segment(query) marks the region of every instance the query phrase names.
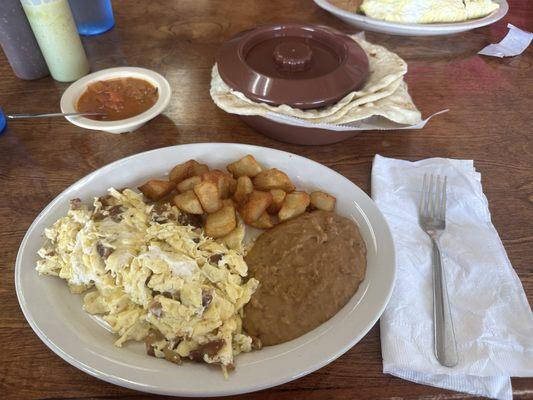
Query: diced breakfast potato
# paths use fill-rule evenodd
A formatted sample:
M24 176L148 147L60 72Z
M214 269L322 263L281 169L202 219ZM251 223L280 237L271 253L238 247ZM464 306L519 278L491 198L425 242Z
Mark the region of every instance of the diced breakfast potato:
M145 196L152 200L156 201L161 199L172 192L175 188L175 185L171 182L163 180L152 179L147 182L138 188Z
M185 162L177 165L170 171L169 176L169 180L177 184L186 179L193 176L193 172L194 168L198 168L200 164L195 160L189 160Z
M237 181L235 178L231 177L228 181L228 188L229 186L230 195L233 195L235 192L237 185Z
M236 178L243 176L254 177L261 172L263 168L261 166L255 159L252 155L247 155L239 160L228 165L227 166L228 171Z
M223 206L221 201L217 184L211 181L203 181L196 184L193 189L204 210L208 213L212 213L217 211Z
M256 189L263 190L279 189L283 190L288 193L294 191L295 187L287 175L283 172L275 168L272 168L261 172L253 178L253 183Z
M332 211L335 207L336 199L335 197L326 193L319 191L315 191L310 194L310 201L311 205L320 210L328 211Z
M181 210L186 212L190 214L203 214L204 211L201 204L193 190L189 190L175 196L173 199L174 204Z
M219 192L220 198L224 199L229 197L235 189L235 185L234 178L230 174L223 172L219 170L212 170L201 175L202 181L208 181L213 182L217 185Z
M302 192L294 192L286 195L285 199L281 208L278 214L279 219L282 221L290 219L298 216L304 213L306 209L310 203L310 197L308 193Z
M286 192L280 189L273 189L269 191L272 195L272 201L271 205L267 208L268 213L274 215L278 213L281 208L281 207L286 196Z
M205 173L209 171L209 167L205 164L196 163L192 165L190 172L190 176L200 176Z
M229 173L218 170L210 170L208 165L192 160L176 165L170 172L168 181L153 179L138 188L144 195L155 201L160 200L171 193L175 188L180 193L173 197L174 204L181 210L190 214L208 214L205 220L205 231L207 235L226 241L236 248L242 247L242 237L244 233L244 224L238 223L236 208L245 223L256 228L270 229L278 223L298 216L304 213L309 206L313 209L331 211L335 208L336 198L328 193L317 191L310 194L300 191L295 191L295 186L284 172L275 168L265 170L250 154L226 166Z
M182 193L193 189L194 185L201 182L201 180L202 180L200 176L193 176L191 177L186 179L177 184L177 188L180 193Z
M236 189L233 196L235 200L238 204L244 204L247 200L248 196L253 190L253 184L251 179L247 176L242 176L237 179Z
M250 223L249 225L256 228L263 229L268 229L272 228L275 224L272 216L266 212L264 212L257 220Z
M233 199L230 198L222 200L222 205L225 206L230 206L235 207L235 205Z
M246 203L242 207L240 211L241 216L246 223L250 224L259 219L259 218L268 208L272 201L272 195L270 192L266 192L258 191L254 190L249 196Z
M227 235L235 229L237 225L237 221L235 212L235 208L233 206L225 205L217 211L208 215L206 219L205 226L205 233L209 236L217 238L222 237Z

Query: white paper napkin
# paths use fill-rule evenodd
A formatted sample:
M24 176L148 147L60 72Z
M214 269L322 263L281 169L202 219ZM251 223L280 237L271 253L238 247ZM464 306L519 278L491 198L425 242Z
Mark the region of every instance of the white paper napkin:
M530 44L533 39L533 34L529 32L520 29L508 23L509 33L498 43L488 45L477 53L481 55L492 56L501 58L515 56L521 54Z
M415 382L505 400L512 398L510 376L533 376L533 315L520 281L509 261L500 239L491 221L487 200L482 191L481 176L474 168L473 161L436 158L413 162L382 157L377 155L374 160L372 172L372 196L388 222L395 242L397 266L397 279L391 300L380 320L383 372ZM447 368L440 365L433 354L432 273L430 240L419 226L417 209L424 172L448 176L446 230L442 237L444 265L459 354L458 367Z

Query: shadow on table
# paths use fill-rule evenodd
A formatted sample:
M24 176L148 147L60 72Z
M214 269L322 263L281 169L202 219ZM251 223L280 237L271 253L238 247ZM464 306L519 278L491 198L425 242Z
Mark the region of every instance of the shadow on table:
M74 158L78 160L75 164L66 163L72 165L78 165L86 174L109 163L131 155L158 148L181 144L183 139L180 129L170 118L160 115L134 132L119 134L75 128L68 132L69 150L65 156L69 158Z

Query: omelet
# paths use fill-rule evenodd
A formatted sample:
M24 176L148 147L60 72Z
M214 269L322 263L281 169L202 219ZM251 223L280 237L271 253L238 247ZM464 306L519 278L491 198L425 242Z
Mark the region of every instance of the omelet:
M148 354L177 363L184 359L220 365L225 373L232 368L236 354L252 351L252 338L242 331L242 310L258 287L259 282L253 278L248 279L248 268L243 257L244 226L240 226L229 244L206 236L190 217L169 204L146 203L142 195L130 189L119 191L111 188L106 196L96 198L91 209L78 199L72 200L68 214L45 230L46 243L38 252L40 258L35 269L41 274L55 276L65 280L73 293L84 293L84 310L91 314L101 315L118 337L114 345L121 347L126 341L145 341Z
M500 7L498 4L490 0L364 0L361 5L359 11L370 17L381 20L392 22L429 24L430 23L444 23L465 21L471 19L484 17Z

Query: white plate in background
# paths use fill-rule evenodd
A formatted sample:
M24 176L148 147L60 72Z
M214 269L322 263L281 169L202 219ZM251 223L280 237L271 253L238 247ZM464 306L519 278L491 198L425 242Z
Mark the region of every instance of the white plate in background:
M67 362L93 376L118 385L146 392L183 396L219 396L250 392L278 385L296 379L314 371L331 362L355 345L374 325L382 313L391 295L395 274L395 259L392 237L384 218L370 198L348 179L321 164L293 154L272 149L240 144L207 143L183 145L158 149L127 157L97 170L72 185L54 199L37 217L28 230L22 242L17 256L15 272L16 291L21 308L32 329L48 347ZM128 343L121 349L114 346L115 337L92 316L82 311L82 296L70 293L64 280L48 276L39 276L35 269L38 249L43 245L43 230L67 213L70 198L79 198L85 202L92 202L93 197L103 195L109 187L135 186L152 177L166 174L175 164L194 158L214 168L222 168L247 154L251 154L266 167L276 167L286 172L298 188L309 190L322 189L337 197L337 213L356 220L367 246L367 273L358 290L346 306L331 319L312 331L292 341L236 356L236 369L226 381L219 369L200 364L185 362L180 366L146 355L143 343Z
M466 31L495 23L507 14L509 7L506 0L492 0L500 5L500 7L485 17L462 22L446 23L418 24L389 22L376 19L342 9L330 3L326 0L313 0L319 7L331 13L345 22L362 30L384 33L394 35L417 36L447 35Z

